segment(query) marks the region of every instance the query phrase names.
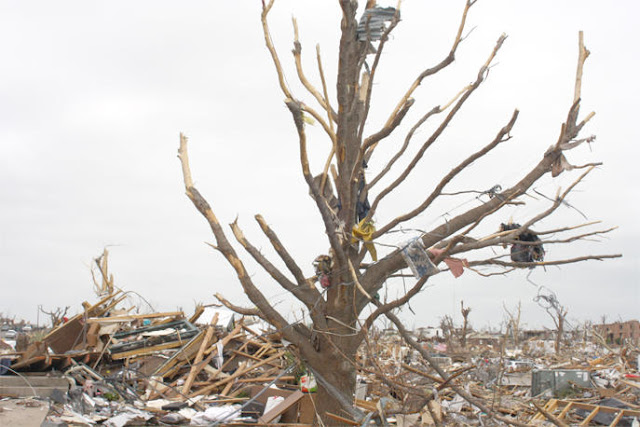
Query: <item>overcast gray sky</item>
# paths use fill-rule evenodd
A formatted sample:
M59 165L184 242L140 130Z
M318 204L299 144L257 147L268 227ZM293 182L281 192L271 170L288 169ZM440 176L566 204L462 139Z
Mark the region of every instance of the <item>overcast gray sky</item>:
M191 167L196 184L224 224L237 217L247 236L268 253L269 249L252 217L261 212L310 275L312 260L329 246L300 173L296 136L261 35L259 1L206 2L146 1L4 1L0 1L0 204L0 312L35 321L39 303L48 309L69 305L76 311L83 300L94 300L89 264L108 245L116 285L143 295L157 310L192 309L195 302L211 303L216 291L241 304L246 300L225 260L203 242L214 241L204 220L185 197L177 153L179 131L190 136ZM547 247L547 259L593 254L624 253L623 259L551 268L519 271L505 278L482 278L468 271L458 279L442 273L411 303L415 315L404 313L411 326L435 325L444 314L458 314L460 299L473 308L470 319L475 327L500 325L503 305L523 304L523 320L529 327L552 326L547 314L533 302L539 285L552 290L569 310L569 321L637 318L639 302L638 145L637 107L639 66L637 17L640 7L636 1L548 0L537 1L481 0L470 11L468 28L473 30L461 46L454 66L420 86L409 122L438 104L443 104L473 79L501 32L509 36L487 80L471 99L415 175L375 217L381 224L417 204L462 153L488 143L517 107L521 113L510 141L492 157L476 165L449 190L481 189L513 183L555 141L573 96L579 30L583 30L591 56L585 65L582 113L597 112L582 136L597 135L596 142L568 153L572 163L605 162L568 199L591 220L603 220L602 228L621 227L599 242L589 241L565 248ZM463 1L404 0L401 23L386 48L375 88L374 104L366 131L374 132L421 69L434 65L445 56L454 37ZM303 98L291 69L292 14L298 19L307 73L316 83L315 44L321 45L325 71L333 88L340 14L336 1L278 0L271 13L272 36L287 69L288 83ZM426 230L479 201L471 196L442 204L418 217L409 227ZM285 312L293 308L285 294L248 263L262 290ZM564 207L539 227L548 229L585 222L577 211ZM523 222L537 211L529 205L504 211L485 224L489 231L510 218ZM322 167L328 144L319 131L310 127L314 171ZM382 144L369 167L373 175L401 140L397 136ZM546 176L536 187L551 196L577 176L566 174L555 181ZM390 299L403 291L401 281L386 285ZM398 244L412 237L409 232L388 238Z

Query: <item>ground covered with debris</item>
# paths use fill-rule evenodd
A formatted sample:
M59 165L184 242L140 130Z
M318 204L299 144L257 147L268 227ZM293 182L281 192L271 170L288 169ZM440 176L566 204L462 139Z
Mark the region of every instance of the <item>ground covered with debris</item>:
M190 315L180 312L133 314L138 308L128 305L126 295L118 290L92 304L84 303L82 312L45 331L28 329L0 341L0 425L23 426L64 426L103 425L113 427L140 425L312 425L316 423L315 380L270 326L252 317L239 317L223 308L198 306ZM373 330L358 354L358 380L353 404L368 416L356 422L344 413L329 414L340 425L362 425L435 426L446 425L637 425L640 418L640 382L637 344L627 342L611 346L596 333L574 340L558 354L553 341L537 335L514 345L499 335L471 333L464 348L446 342L440 337L426 337L414 332L412 336L426 352L415 351L395 330Z

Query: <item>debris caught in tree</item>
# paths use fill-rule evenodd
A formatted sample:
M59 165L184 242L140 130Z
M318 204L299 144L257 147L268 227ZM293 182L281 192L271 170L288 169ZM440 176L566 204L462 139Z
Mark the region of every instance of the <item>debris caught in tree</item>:
M353 227L352 232L352 243L355 243L359 241L364 241L364 245L366 249L371 256L374 262L378 260L375 245L372 241L373 235L376 230L374 225L372 221L366 221L366 217Z
M359 41L379 41L386 28L386 23L392 21L399 12L393 7L374 7L365 10L360 20L356 31L357 37Z
M314 260L313 264L315 271L317 279L321 286L326 289L331 286L330 274L331 276L332 266L333 262L331 257L327 255L320 255Z
M543 261L545 253L542 243L536 243L541 241L537 234L528 229L518 234L514 239L516 242L511 245L511 260L514 262L526 263L539 262ZM515 223L510 223L506 224L502 223L500 227L501 232L520 229L522 225Z
M404 246L402 250L402 255L404 260L411 270L414 276L418 279L424 276L434 275L438 270L431 260L424 247L420 239L414 239Z

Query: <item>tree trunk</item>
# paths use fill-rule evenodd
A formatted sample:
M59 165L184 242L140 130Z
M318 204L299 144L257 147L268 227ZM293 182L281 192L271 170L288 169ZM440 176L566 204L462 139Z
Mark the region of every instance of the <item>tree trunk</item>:
M564 324L564 316L560 315L559 317L558 315L558 324L556 340L555 346L555 350L556 354L559 354L561 349L561 342L563 334Z
M461 301L461 313L463 317L463 325L460 342L461 344L462 349L466 349L466 344L468 329L468 317L470 313L471 309L470 307L465 308L463 303L465 302Z
M465 317L463 321L463 327L462 329L460 342L462 350L466 349L466 341L468 324L467 323L467 318Z
M340 409L343 405L340 400L346 398L352 402L354 397L356 382L356 375L355 368L346 361L340 362L340 358L328 357L314 367L318 384L318 391L314 400L316 410L318 415L325 425L340 425L337 420L330 418L326 414L327 412L350 418L351 416ZM326 382L336 387L337 391L326 387Z

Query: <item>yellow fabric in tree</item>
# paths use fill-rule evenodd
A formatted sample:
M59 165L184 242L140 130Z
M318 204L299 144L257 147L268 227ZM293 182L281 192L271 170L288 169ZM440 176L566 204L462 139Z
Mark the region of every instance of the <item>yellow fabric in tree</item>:
M353 227L352 232L352 243L354 243L361 240L365 242L364 245L374 261L377 261L377 252L374 244L372 241L372 236L376 230L373 222L369 221L365 223L363 220Z

